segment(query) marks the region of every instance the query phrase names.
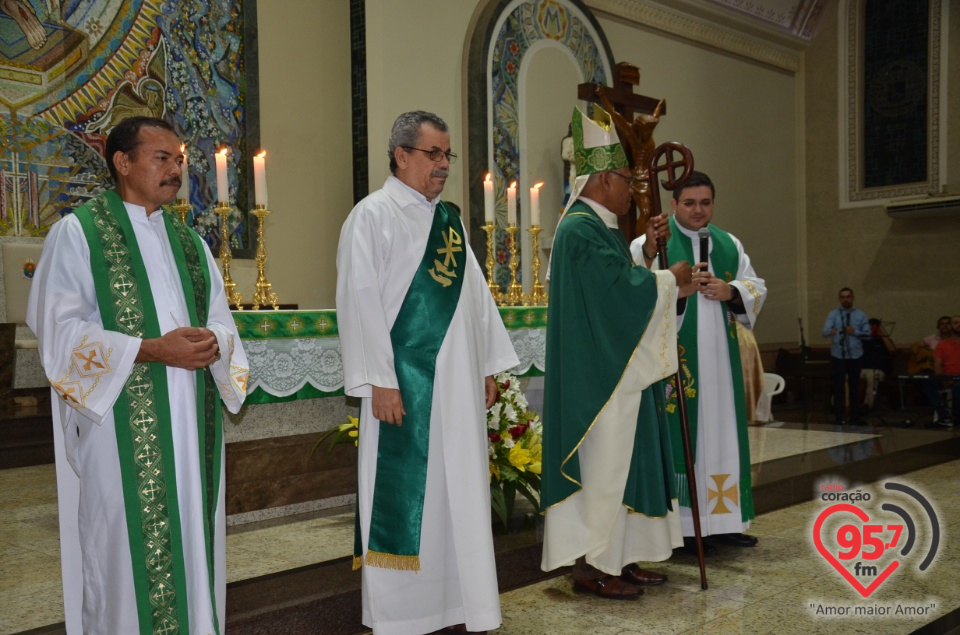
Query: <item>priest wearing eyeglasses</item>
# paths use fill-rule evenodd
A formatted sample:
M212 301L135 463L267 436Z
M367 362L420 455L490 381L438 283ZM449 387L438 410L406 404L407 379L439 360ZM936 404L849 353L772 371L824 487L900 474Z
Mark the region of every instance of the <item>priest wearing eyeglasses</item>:
M498 398L493 375L520 364L454 208L439 199L455 154L451 153L446 123L434 114L418 111L402 114L394 124L388 146L391 173L383 187L360 202L349 215L341 231L338 255L337 305L346 395L361 397L358 469L358 528L353 565L362 567L363 623L379 635L443 632L482 632L499 627L501 620L492 538L485 412Z

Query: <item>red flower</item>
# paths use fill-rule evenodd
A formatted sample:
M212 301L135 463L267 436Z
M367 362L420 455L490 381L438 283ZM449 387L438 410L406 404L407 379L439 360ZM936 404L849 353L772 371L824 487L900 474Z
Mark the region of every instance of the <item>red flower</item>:
M514 75L516 72L516 68L515 64L511 61L508 61L506 65L506 70L510 75Z
M510 41L512 42L509 44L509 48L510 52L514 55L517 55L519 52L519 48L518 44L514 41Z
M519 439L523 435L526 430L528 426L525 424L519 424L509 430L509 431L514 440Z
M497 433L491 433L490 432L489 437L491 443L496 443L500 442L501 438L501 436Z
M510 385L510 380L506 380L504 383L503 387L505 391L506 390L509 389Z

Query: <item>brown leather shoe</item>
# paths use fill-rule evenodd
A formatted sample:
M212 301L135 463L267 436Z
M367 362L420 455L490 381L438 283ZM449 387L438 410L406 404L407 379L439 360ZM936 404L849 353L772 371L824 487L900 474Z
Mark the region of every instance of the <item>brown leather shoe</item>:
M582 593L593 593L601 598L614 599L633 599L643 594L643 589L625 582L618 577L610 575L607 575L599 578L580 580L575 580L573 585L574 591Z
M637 564L630 564L623 568L622 572L621 579L632 584L654 586L664 584L668 579L666 575L644 570L640 568Z

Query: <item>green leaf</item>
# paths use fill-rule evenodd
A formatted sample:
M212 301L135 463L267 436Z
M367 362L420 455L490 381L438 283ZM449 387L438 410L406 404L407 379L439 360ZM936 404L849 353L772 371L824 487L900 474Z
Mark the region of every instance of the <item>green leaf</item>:
M519 492L530 502L539 514L540 508L539 495L538 490L534 490L530 485L522 481L517 481Z
M505 529L508 527L508 522L509 516L504 498L504 494L501 488L495 484L491 484L491 508L498 516Z

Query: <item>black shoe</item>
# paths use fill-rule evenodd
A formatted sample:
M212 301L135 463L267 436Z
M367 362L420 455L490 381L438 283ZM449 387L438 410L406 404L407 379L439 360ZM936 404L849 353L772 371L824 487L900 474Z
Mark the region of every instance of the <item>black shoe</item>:
M684 546L678 549L684 553L695 556L698 555L695 537L684 537ZM702 538L704 554L705 556L710 555L716 550L716 547L711 540L706 537Z
M726 534L715 534L710 537L714 539L719 543L732 546L741 547L754 547L759 542L757 537L741 533L728 533Z

